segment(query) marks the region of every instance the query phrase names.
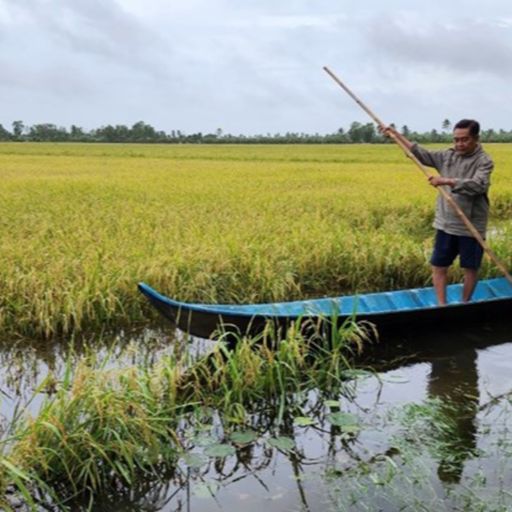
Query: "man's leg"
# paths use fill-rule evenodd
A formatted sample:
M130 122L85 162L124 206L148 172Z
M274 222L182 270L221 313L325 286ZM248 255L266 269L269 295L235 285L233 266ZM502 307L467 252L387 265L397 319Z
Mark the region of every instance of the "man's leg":
M446 288L448 276L448 267L432 266L432 272L433 284L436 294L437 300L439 305L446 305Z
M470 301L478 280L478 270L469 268L464 268L464 280L462 297L462 301L466 302Z
M458 237L448 234L441 230L437 230L434 245L432 256L430 262L432 266L432 276L433 284L436 294L437 300L439 305L446 305L446 289L448 277L448 269L453 262L458 253Z
M476 239L471 237L460 237L459 241L460 259L460 263L464 273L464 282L462 294L462 301L466 302L470 301L478 280L478 270L481 264L483 253L483 249Z

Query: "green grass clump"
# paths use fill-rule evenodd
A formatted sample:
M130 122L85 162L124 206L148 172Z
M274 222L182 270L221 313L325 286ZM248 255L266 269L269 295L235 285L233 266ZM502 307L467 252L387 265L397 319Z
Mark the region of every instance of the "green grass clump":
M301 403L308 391L320 387L339 391L344 385L344 373L349 367L346 357L362 343L367 335L356 324L348 323L339 330L332 329L329 349L317 347L312 357L312 340L306 340L297 328L291 327L276 351L268 347L273 337L262 339L241 339L232 352L220 342L208 357L193 362L189 354L164 356L156 364L115 368L111 356L99 361L95 355L82 356L75 365L70 355L62 381L56 384L54 380L41 384L38 392L57 386L53 393L45 398L36 416L22 416L11 427L12 433L2 442L3 454L0 460L0 469L4 469L4 481L14 485L20 490L41 488L55 500L63 503L73 497L89 494L93 496L121 485L130 486L142 478L155 478L176 466L176 461L184 452L179 426L186 415L207 407L218 411L227 430L249 423L251 414L277 406L280 412L273 421L279 425L285 409L289 410Z

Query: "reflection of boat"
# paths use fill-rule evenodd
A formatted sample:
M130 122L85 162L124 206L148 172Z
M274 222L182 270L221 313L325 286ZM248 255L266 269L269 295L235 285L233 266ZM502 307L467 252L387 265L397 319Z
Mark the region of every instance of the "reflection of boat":
M234 330L243 334L255 334L261 331L269 320L278 326L283 326L302 319L336 318L340 324L348 318L355 316L359 320L369 321L375 325L379 331L405 327L410 328L422 325L428 328L440 325L452 325L457 322L466 323L471 321L502 317L507 313L512 313L512 286L504 277L480 281L470 303L460 303L462 284L448 285L447 294L449 305L441 307L437 306L433 288L414 289L290 302L243 305L199 304L180 302L169 298L159 293L144 283L139 283L139 289L159 311L162 315L172 321L182 330L192 335L207 338L219 329Z
M425 363L430 364L439 359L451 359L455 357L461 352L468 349L481 350L494 346L508 343L512 343L512 320L505 318L485 322L481 322L464 325L447 325L435 330L425 329L421 331L412 330L400 332L394 332L383 338L385 342L365 344L362 352L354 356L353 362L355 366L379 372L387 372L417 364Z

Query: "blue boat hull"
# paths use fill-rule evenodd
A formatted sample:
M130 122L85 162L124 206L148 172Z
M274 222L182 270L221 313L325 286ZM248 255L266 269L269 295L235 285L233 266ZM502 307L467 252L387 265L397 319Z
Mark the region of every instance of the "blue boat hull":
M430 329L446 325L467 324L475 321L480 322L496 319L500 320L507 319L512 313L512 286L504 277L479 282L472 301L468 303L460 303L462 284L448 286L448 305L441 307L437 306L434 290L430 288L424 288L291 302L246 305L196 304L181 302L166 297L144 283L139 283L139 289L159 312L186 333L203 338L214 338L225 331L254 336L261 332L270 321L276 328L284 328L297 321L315 323L326 319L335 319L339 326L349 318L372 323L379 333L422 327Z

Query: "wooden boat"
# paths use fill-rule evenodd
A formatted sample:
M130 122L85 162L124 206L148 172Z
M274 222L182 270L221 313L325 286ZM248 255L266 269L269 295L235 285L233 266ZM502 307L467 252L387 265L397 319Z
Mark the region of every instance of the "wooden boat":
M430 328L459 323L463 325L476 321L508 318L512 313L512 286L504 277L479 281L471 302L461 303L462 284L454 284L447 287L448 306L438 307L433 287L326 298L276 303L239 305L217 304L199 304L180 302L169 298L159 293L145 283L139 283L139 289L162 315L173 322L180 329L191 335L206 338L213 337L222 330L252 335L259 333L269 321L280 327L296 322L336 318L338 325L351 317L374 324L378 331L400 330L421 327Z

